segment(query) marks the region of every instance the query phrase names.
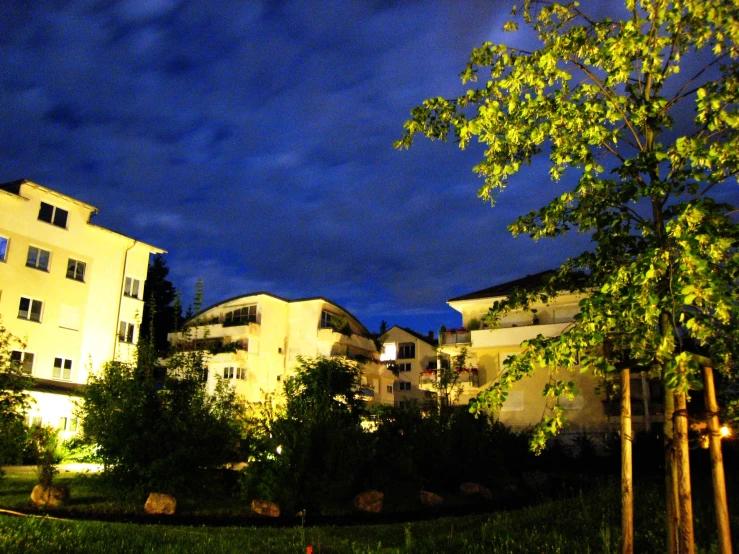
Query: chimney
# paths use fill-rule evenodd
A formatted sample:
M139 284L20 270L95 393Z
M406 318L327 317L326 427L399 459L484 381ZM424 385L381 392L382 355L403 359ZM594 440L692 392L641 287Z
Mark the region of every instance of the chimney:
M430 341L434 341L434 332L435 331L431 330L429 331L428 332L428 337Z

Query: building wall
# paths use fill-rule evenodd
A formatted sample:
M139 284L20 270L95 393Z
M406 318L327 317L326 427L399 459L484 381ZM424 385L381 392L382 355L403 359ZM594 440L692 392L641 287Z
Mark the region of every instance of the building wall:
M281 392L283 380L292 375L299 364L299 357L312 358L319 356L343 358L357 365L363 373L363 380L370 386L374 385L374 394L368 398L369 403L393 403L393 392L384 392L388 384L392 387L392 375L380 364L374 361L378 356L373 341L364 336L365 330L348 312L322 298L290 301L264 293L260 293L229 300L206 309L195 320L201 324L192 326L188 331L170 334L170 341L178 348L201 348L209 341L225 344L239 343L242 347L235 352L224 352L209 356L209 390L213 390L219 378L228 378L237 392L249 403L263 400L265 394ZM256 321L243 325L224 326L226 314L248 306L256 306ZM325 310L350 325L351 334L343 334L331 328L321 328L322 314ZM193 338L203 341L200 345L192 344Z
M393 383L394 405L399 406L406 406L410 401L422 404L432 399L435 395L431 389L421 389L421 377L424 371L431 365L436 366L437 353L434 345L428 341L422 340L415 335L400 327L394 326L382 337L383 349L381 360L389 362L394 362L397 366L401 364L410 364L410 371L399 371ZM399 345L400 345L414 343L414 357L398 359ZM410 390L406 390L407 385L400 384L410 383Z
M98 369L104 362L115 358L129 360L133 352L132 346L118 340L119 320L135 323L134 342L137 338L143 304L143 287L151 253L164 251L89 223L90 218L97 210L93 207L29 181L21 181L9 190L0 190L0 236L8 239L6 257L0 264L0 315L9 332L26 343L24 351L34 353L32 373L34 378L85 384L89 371ZM55 426L60 417L72 417L68 404L57 395L38 394L37 408L44 416L44 422ZM65 227L39 220L39 211L42 202L68 213ZM38 322L22 318L19 309L22 297L42 302L41 318ZM30 247L50 253L48 266L39 268L26 266ZM122 297L125 275L139 279L138 298ZM67 277L69 260L85 263L84 277L79 280ZM54 365L57 358L71 361L71 370L67 376L63 368L55 376Z

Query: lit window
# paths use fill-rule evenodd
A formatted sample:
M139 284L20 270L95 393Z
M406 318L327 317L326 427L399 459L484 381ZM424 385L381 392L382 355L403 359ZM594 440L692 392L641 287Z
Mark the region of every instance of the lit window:
M44 202L41 202L38 219L54 225L61 228L66 228L67 224L68 212L65 210L51 205Z
M86 267L86 263L81 261L75 260L71 258L68 260L68 264L66 276L69 279L78 280L76 281L84 282Z
M402 343L398 345L398 350L397 359L415 359L415 343Z
M34 358L34 354L29 352L13 350L11 353L11 360L19 365L21 369L24 374L31 375L32 373Z
M48 271L50 259L50 252L36 247L30 246L28 252L26 264L27 267L35 268L41 270Z
M54 362L52 377L55 379L60 379L67 380L71 379L72 364L72 360L70 359L59 357L55 357Z
M127 277L125 279L124 291L124 295L130 297L139 298L140 281L138 279Z
M119 322L119 328L118 337L121 342L129 343L133 343L134 341L135 324L123 321Z
M6 261L9 242L9 238L0 235L0 262Z
M244 325L251 322L256 323L257 321L257 305L255 304L231 311L226 313L224 317L223 326L229 326Z
M411 389L411 383L409 382L403 381L399 381L399 390L402 391L410 391Z
M411 363L399 363L401 364L396 364L397 370L399 372L407 372L411 371Z
M40 322L43 308L43 303L42 301L24 297L21 297L20 300L18 318L38 322Z

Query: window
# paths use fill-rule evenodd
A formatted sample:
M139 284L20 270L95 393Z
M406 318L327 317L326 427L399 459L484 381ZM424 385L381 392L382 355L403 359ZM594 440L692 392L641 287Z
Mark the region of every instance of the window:
M34 358L34 354L29 352L13 350L11 353L11 361L12 361L20 365L23 373L29 375L33 374L32 373Z
M334 321L336 316L330 312L323 310L321 314L320 328L334 328Z
M86 267L86 263L81 261L75 260L71 258L68 261L66 277L70 279L76 280L84 283Z
M36 247L30 246L28 252L26 264L27 267L35 268L44 271L48 271L50 259L50 252Z
M125 279L124 291L124 295L130 297L139 298L140 281L138 279L127 277Z
M120 321L119 328L118 337L121 342L131 343L135 342L134 341L135 324L123 321Z
M411 371L411 363L399 363L401 364L396 364L397 370L399 372L407 372Z
M240 368L236 368L236 379L243 380L247 379L246 378L246 368L242 368L238 367Z
M411 389L411 383L409 382L403 381L399 381L399 390L402 391L410 391Z
M388 385L387 388L387 393L393 393L393 387L392 385Z
M69 418L64 417L60 417L57 429L61 431L65 431L67 429L68 419Z
M223 378L226 379L233 379L235 375L235 369L237 368L231 367L225 367L223 371Z
M20 300L18 318L38 322L40 322L43 308L43 303L42 301L24 297L21 297Z
M53 379L60 379L67 380L71 379L72 364L72 360L70 359L59 357L55 357L52 375Z
M398 345L398 350L397 359L411 359L415 358L415 343L402 343Z
M62 228L66 228L67 224L68 212L62 209L43 202L41 202L38 219Z
M6 261L9 242L9 238L0 235L0 262Z
M252 322L256 323L257 319L257 308L256 304L231 311L225 314L223 325L228 326L243 325Z

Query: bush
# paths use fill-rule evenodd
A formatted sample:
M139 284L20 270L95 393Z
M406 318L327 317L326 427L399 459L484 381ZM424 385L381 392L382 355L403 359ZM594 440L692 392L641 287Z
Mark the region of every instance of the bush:
M364 413L364 405L358 394L360 376L357 367L337 359L318 358L314 360L301 359L297 374L284 382L284 406L277 408L269 400L253 422L251 433L253 449L249 466L245 469L242 484L243 494L249 499L258 497L276 502L289 513L305 508L311 511L325 512L352 495L361 481L367 459L367 438L361 427L361 418Z
M107 362L99 375L91 375L86 388L81 413L82 427L85 439L98 445L97 452L105 467L104 474L118 490L133 490L141 493L155 491L174 493L194 489L200 471L236 461L238 444L242 434L243 406L228 383L219 380L213 395L208 395L204 379L205 360L200 352L177 353L168 362L165 374L154 362L149 351L140 349L137 363Z

